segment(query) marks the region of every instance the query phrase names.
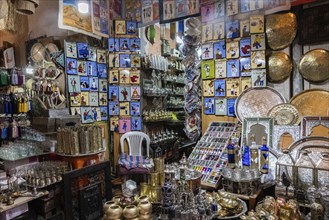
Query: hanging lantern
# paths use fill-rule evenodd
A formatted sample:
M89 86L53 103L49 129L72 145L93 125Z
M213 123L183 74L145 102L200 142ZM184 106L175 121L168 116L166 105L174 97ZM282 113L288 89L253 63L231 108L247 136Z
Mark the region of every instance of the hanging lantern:
M327 152L321 152L321 154L320 158L321 158L316 165L315 170L316 171L315 186L318 188L325 186L329 183L329 153Z
M298 188L305 189L310 186L315 184L315 165L314 163L309 156L309 155L308 151L304 150L302 150L295 164L296 170L296 174L298 175L296 179L296 185Z

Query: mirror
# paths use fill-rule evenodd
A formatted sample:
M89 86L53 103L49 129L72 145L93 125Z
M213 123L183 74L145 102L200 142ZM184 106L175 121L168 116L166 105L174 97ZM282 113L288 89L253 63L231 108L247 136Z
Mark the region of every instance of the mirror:
M261 145L262 143L262 137L267 137L267 133L265 131L265 126L264 126L260 124L255 124L250 127L250 132L248 133L247 144L249 146L251 146L251 139L252 135L255 135L255 141L257 145Z
M250 141L251 135L255 135L255 140L258 145L262 145L262 139L265 135L267 142L267 146L272 147L272 142L273 122L273 118L262 117L258 117L256 118L252 117L250 118L245 118L243 122L242 132L241 145L241 146L245 146L247 144L249 147L251 143Z
M318 136L329 137L329 117L317 116L307 116L302 118L301 126L302 130L302 137L313 136Z
M321 124L321 125L314 126L311 130L310 136L316 136L329 137L329 128Z
M288 149L291 144L300 139L300 127L296 125L275 125L273 129L273 150L278 154L279 154L283 151L282 150L287 148Z
M287 132L284 133L280 136L279 147L281 150L288 149L290 145L294 142L294 140L292 136L292 135Z

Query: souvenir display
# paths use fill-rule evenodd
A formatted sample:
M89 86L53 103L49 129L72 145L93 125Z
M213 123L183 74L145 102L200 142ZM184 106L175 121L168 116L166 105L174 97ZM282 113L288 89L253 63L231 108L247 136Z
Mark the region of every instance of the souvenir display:
M202 59L205 60L209 59L213 59L213 54L214 56L213 49L213 44L207 43L209 44L203 44L201 50L202 48Z
M274 123L278 125L297 125L299 124L301 119L300 115L298 111L294 106L290 104L284 103L285 104L280 104L275 106L271 109L269 110L268 115L268 116L273 118L274 119Z
M217 23L213 24L213 40L220 40L225 38L225 23L223 22L215 22Z
M229 97L234 97L239 96L240 92L240 80L241 79L237 78L232 79L234 78L230 79L226 79L226 96Z
M226 44L226 52L227 50L226 58L229 59L235 58L239 58L239 41L235 40L231 41L227 41Z
M202 61L201 66L202 79L211 79L215 77L215 69L214 60L205 60L207 61Z
M250 20L248 19L244 20L240 20L240 37L249 37L250 35Z
M266 70L264 69L253 69L251 72L251 79L252 87L265 87L267 83L266 82Z
M210 96L214 96L214 80L204 80L203 83L203 96L207 97Z
M306 54L305 53L302 57L298 65L298 69L300 73L303 77L304 79L313 83L321 83L327 81L329 78L329 51L324 49L316 49L308 51Z
M217 79L219 80L215 80L214 83L214 96L226 96L226 84L225 79Z
M218 41L213 44L213 53L212 58L217 59L221 59L226 58L226 48L225 41Z
M216 80L218 78L226 78L226 61L224 60L216 60L215 63L215 76Z
M276 83L281 82L287 79L291 74L293 69L293 65L291 60L289 56L286 53L282 52L274 52L269 55L267 63L268 63L268 68L267 66L268 72L268 80L271 82Z
M240 40L240 56L242 57L246 57L250 56L251 52L251 39L249 38L243 38L241 39Z
M242 57L244 58L240 58L240 75L243 76L251 76L251 64L250 57Z
M266 67L266 64L265 51L252 51L251 54L251 69L255 69L264 68Z
M283 13L267 15L266 18L266 28L267 42L269 47L274 50L281 50L285 48L291 44L295 38L297 33L297 18L295 14L290 12L286 13Z
M265 38L265 34L263 33L259 33L261 34L251 34L251 49L252 51L259 50L265 50L266 45Z
M204 114L215 114L215 107L214 98L204 98Z
M226 2L226 15L229 16L235 15L238 14L238 0L229 0L227 1Z
M215 101L215 115L218 115L223 116L227 115L227 99L225 98L216 98Z
M225 63L227 64L226 71L226 76L229 77L239 77L240 75L239 66L240 68L239 59L231 59L233 60L229 60Z

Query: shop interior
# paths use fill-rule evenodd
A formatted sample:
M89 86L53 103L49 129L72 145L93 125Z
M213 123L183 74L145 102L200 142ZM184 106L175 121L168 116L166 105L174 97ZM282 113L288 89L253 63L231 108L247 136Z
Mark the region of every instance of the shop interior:
M329 0L1 0L0 8L0 220L59 220L173 219L309 220L329 220Z

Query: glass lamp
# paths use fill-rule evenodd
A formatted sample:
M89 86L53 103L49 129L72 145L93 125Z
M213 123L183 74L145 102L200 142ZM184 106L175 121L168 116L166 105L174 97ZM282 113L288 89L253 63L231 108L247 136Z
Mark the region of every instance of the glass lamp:
M315 175L316 173L315 180L315 186L318 188L328 185L329 181L329 153L327 152L321 152L320 156L320 160L318 162L315 167Z
M297 175L296 182L296 186L300 188L305 189L310 186L315 184L315 165L311 158L309 156L309 152L305 150L303 150L302 152L301 150L299 157L296 162L295 165L296 169L295 170Z
M293 179L290 179L290 182L295 183L294 172L293 173L295 163L294 160L290 154L288 150L283 150L283 154L279 157L276 163L276 177L277 181L281 180L283 174L284 175L289 176Z

